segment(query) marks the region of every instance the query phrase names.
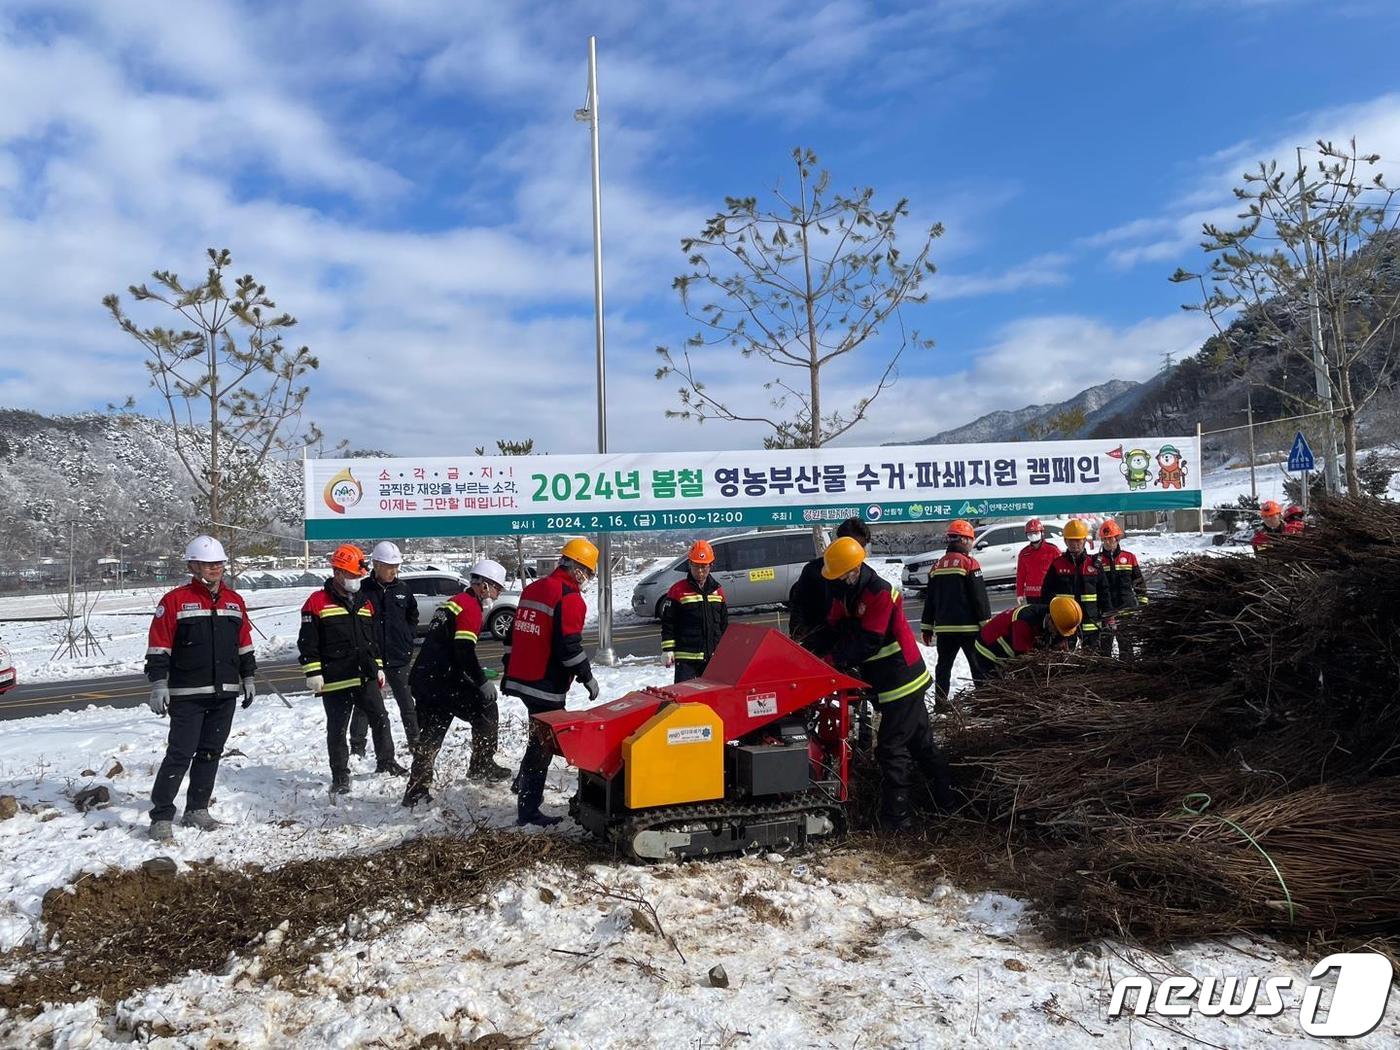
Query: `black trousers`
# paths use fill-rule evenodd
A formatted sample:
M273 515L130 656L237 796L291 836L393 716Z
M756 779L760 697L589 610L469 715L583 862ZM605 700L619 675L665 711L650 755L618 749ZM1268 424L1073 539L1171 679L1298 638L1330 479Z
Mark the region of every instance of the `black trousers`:
M552 736L532 721L528 741L515 782L518 798L518 818L528 818L538 812L541 804L548 768L554 753ZM563 702L554 703L530 698L521 698L530 715L560 710L565 706Z
M386 682L390 687L397 704L405 731L408 746L411 750L417 743L420 729L415 704L409 681L410 668L407 664L399 667L386 667L385 672ZM369 727L368 717L357 707L351 717L349 736L351 749L362 753L365 749Z
M674 666L674 683L679 683L691 680L702 675L709 661L676 660Z
M975 649L975 643L978 636L976 632L935 634L937 657L934 676L937 695L941 698L947 698L950 687L953 664L958 653L962 652L966 658L973 675L974 682L980 680L980 670Z
M875 752L881 776L881 815L887 820L899 821L909 817L911 793L917 780L923 780L941 806L952 808L951 769L936 745L923 690L905 697L878 705L881 719L878 731Z
M394 748L387 715L380 690L374 681L369 681L358 687L333 692L322 696L323 706L327 716L327 743L330 766L333 776L349 776L349 749L347 741L347 732L354 710L364 711L372 736L377 764L383 766L394 759Z
M499 704L480 701L479 694L475 701L463 696L440 699L424 696L418 707L419 731L417 744L413 751L413 759L407 789L409 795L432 784L437 756L454 719L466 720L472 731L472 765L489 762L496 752L499 724Z
M208 807L224 745L228 738L234 714L236 698L217 699L179 698L171 700L168 712L170 723L166 754L157 772L151 795L152 807L150 814L152 821L172 820L176 811L175 802L181 783L188 771L189 781L186 797L186 811L204 809Z

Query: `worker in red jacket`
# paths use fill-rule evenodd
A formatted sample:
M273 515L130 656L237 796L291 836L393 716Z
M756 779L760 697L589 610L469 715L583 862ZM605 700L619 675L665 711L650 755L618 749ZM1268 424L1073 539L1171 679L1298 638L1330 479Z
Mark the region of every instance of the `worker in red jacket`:
M1108 605L1102 610L1105 633L1101 641L1102 652L1110 656L1117 637L1118 618L1131 615L1141 606L1148 604L1148 593L1144 575L1136 556L1120 547L1124 531L1113 519L1106 519L1099 527L1100 551L1095 555L1105 576L1105 582L1108 592ZM1132 656L1119 644L1119 655L1125 657Z
M1062 553L1055 544L1045 539L1042 523L1038 518L1032 518L1025 525L1027 544L1018 554L1015 592L1019 603L1039 602L1043 583L1048 566Z
M1283 516L1284 528L1284 534L1295 535L1303 532L1306 526L1305 514L1301 506L1292 503L1285 511Z
M246 709L253 701L256 664L246 606L241 596L222 581L227 558L219 540L201 534L188 543L185 554L191 581L165 594L157 605L149 630L145 672L152 685L148 705L156 715L169 715L170 723L166 752L155 778L151 796L151 837L159 841L172 841L176 798L187 771L190 776L182 825L209 831L222 826L208 811L218 767L231 727L237 697Z
M1283 519L1283 509L1277 501L1267 500L1260 507L1261 525L1256 531L1251 541L1253 549L1257 552L1274 540L1287 534Z
M826 625L809 636L805 644L815 653L869 683L881 714L875 753L881 776L881 824L888 830L899 830L911 817L911 794L916 772L921 773L937 804L946 811L956 807L949 766L936 747L924 697L931 680L915 637L904 614L901 596L865 563L866 549L853 536L836 539L823 554L823 575L831 584L832 602Z
M999 613L986 623L979 634L976 649L982 678L986 678L1001 670L1007 661L1030 652L1037 647L1065 646L1068 639L1076 634L1082 622L1082 611L1077 601L1062 594L1052 599L1048 605L1032 605L1014 606Z
M723 589L710 573L716 557L712 546L707 540L696 540L689 550L687 575L669 588L662 607L661 624L661 646L666 666L675 668L674 681L680 683L702 675L728 625L728 609Z
M1090 533L1087 524L1078 518L1066 523L1063 535L1066 551L1054 560L1047 572L1041 589L1041 602L1047 604L1058 595L1066 595L1075 599L1081 607L1082 621L1077 638L1077 645L1094 653L1100 650L1101 619L1109 604L1105 575L1097 559L1085 550Z
M584 538L572 538L563 546L556 570L528 585L521 594L504 657L505 673L504 692L521 700L531 715L564 709L568 689L575 680L585 687L591 701L597 701L600 691L581 641L587 609L580 588L595 576L599 554L597 547ZM517 795L517 824L547 826L559 823L562 818L543 814L540 809L552 750L550 737L532 723L531 732L514 784Z
M332 777L331 794L342 795L350 792L350 752L347 733L354 709L361 709L367 718L376 759L376 772L402 777L409 772L395 760L393 741L381 691L386 683L382 658L374 637L373 606L360 587L369 567L362 550L351 544L341 544L330 557L331 577L304 602L298 641L299 658L309 691L321 698L327 718L327 748Z
M974 647L978 631L991 616L988 596L980 564L970 554L975 535L972 525L965 519L951 521L946 534L947 551L930 569L929 580L920 627L924 645L936 644L937 654L935 673L936 698L940 701L946 700L951 682L952 667L958 653L963 653L975 678L977 669Z

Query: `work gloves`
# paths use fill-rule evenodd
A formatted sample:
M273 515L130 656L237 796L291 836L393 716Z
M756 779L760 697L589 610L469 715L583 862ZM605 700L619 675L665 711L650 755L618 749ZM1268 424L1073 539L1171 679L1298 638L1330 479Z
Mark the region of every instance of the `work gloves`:
M242 706L245 710L254 702L255 696L255 685L253 676L242 678L241 686Z
M159 680L152 683L150 696L148 700L148 706L154 714L162 716L167 714L170 698L169 686L167 680Z
M478 687L482 701L485 705L494 705L498 703L498 691L494 682L487 680Z
M324 686L324 679L322 675L313 675L307 676L306 681L308 690L314 694L320 694Z
M383 690L386 684L386 678L383 670L379 669L377 672L377 685L380 690Z
M923 646L931 646L934 641L934 632L927 630L923 630L921 633L921 638Z
M675 662L675 657L673 653L668 651L663 656L665 667L670 668L674 666Z
M590 701L596 701L600 694L600 688L595 677L590 679L583 683L588 693Z

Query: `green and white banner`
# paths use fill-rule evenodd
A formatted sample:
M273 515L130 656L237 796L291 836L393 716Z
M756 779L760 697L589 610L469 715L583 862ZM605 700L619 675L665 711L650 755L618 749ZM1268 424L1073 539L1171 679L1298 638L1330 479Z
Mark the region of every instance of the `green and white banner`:
M463 536L513 533L568 533L816 524L858 515L870 522L1165 510L1201 507L1198 450L1195 437L1177 437L807 450L636 453L518 457L453 457L326 459L305 462L306 538L316 540L367 539L385 536Z

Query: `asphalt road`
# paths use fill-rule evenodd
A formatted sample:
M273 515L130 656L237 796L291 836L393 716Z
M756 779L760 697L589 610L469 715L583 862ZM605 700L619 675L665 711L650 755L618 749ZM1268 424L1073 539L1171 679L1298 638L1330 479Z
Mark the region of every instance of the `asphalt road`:
M0 720L16 719L84 708L89 705L134 707L144 703L149 695L149 684L142 674L27 684L22 683L0 698ZM614 652L619 656L658 656L660 649L659 624L649 623L623 625L613 631ZM259 702L277 702L275 698L261 699L268 683L285 692L305 690L304 678L295 660L288 658L259 666ZM787 615L779 609L752 613L735 613L735 620L786 629ZM1014 596L1009 588L997 588L990 592L992 611L999 611L1014 603ZM498 667L501 648L499 643L492 641L480 644L479 651L484 664ZM916 626L922 614L922 597L906 602L906 616ZM596 647L596 632L591 632L585 640Z

